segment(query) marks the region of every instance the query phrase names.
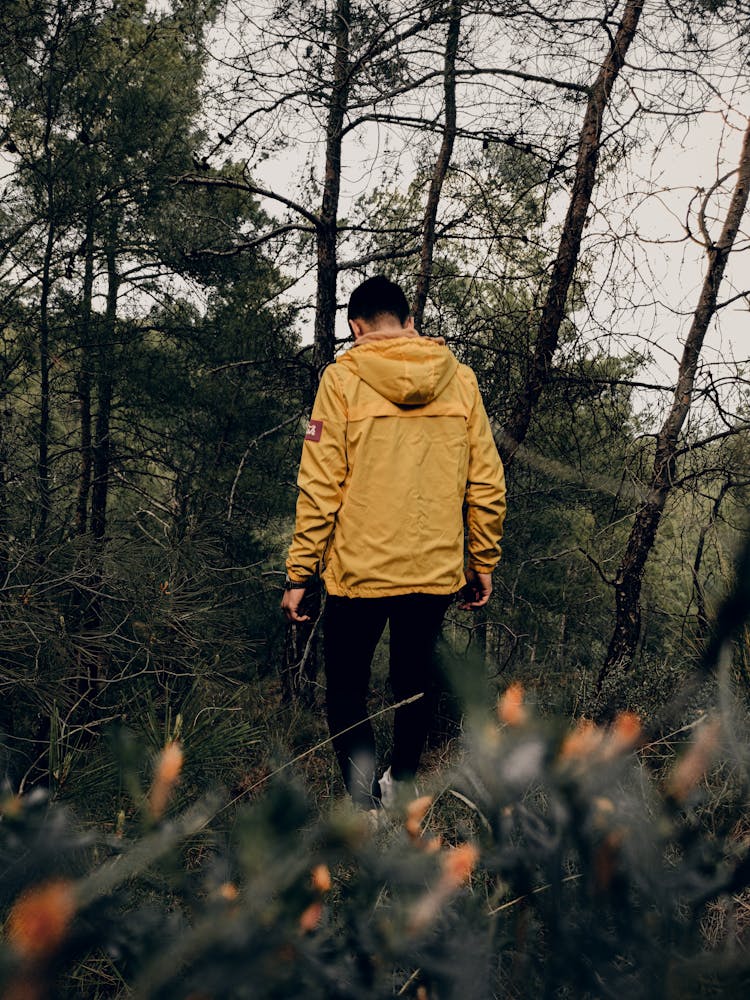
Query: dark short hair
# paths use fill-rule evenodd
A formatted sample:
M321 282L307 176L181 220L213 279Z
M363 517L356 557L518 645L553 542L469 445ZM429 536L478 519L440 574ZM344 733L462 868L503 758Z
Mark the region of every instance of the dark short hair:
M397 317L402 326L406 321L410 314L409 304L403 291L399 285L382 275L377 275L366 280L355 289L351 295L348 308L348 320L361 319L370 322L384 314L390 314Z

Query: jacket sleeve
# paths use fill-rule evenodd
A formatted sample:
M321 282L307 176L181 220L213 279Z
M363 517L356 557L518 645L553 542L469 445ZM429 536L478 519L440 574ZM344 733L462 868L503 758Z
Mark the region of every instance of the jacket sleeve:
M341 505L347 469L346 440L347 413L345 400L332 364L323 373L304 440L297 482L299 492L297 501L295 530L286 565L288 577L295 582L304 582L316 573L334 528L336 515Z
M504 471L494 440L492 432L475 377L472 372L474 398L467 425L469 441L469 464L466 494L468 540L468 566L478 572L492 573L500 559L503 526L506 510L506 495Z

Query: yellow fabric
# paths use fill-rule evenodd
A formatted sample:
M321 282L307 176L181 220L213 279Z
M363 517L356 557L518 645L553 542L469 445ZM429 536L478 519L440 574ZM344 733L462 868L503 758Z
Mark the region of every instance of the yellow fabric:
M480 572L491 572L499 560L505 505L504 475L473 371L459 362L445 345L428 339L408 336L369 341L348 351L323 372L299 469L296 527L286 566L290 579L302 583L324 565L323 578L328 592L339 596L376 597L414 592L450 594L464 586L464 504L468 534L468 565Z

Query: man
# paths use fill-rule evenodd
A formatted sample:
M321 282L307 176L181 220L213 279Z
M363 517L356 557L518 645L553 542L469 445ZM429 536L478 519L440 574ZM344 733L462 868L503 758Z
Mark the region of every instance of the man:
M351 295L347 317L356 343L323 373L305 438L299 472L296 528L287 563L287 583L281 606L290 622L309 621L299 610L307 583L320 567L327 594L323 630L328 724L345 783L356 804L368 809L392 802L398 782L414 779L430 721L427 697L435 645L447 607L463 587L463 608L479 608L488 602L492 588L491 575L499 559L505 506L504 474L473 371L459 362L441 340L418 336L402 289L380 275L364 282ZM387 621L390 627L390 681L396 703L422 695L395 711L392 762L379 781L375 779L375 746L366 708L372 656ZM464 505L468 532L468 564L464 574Z

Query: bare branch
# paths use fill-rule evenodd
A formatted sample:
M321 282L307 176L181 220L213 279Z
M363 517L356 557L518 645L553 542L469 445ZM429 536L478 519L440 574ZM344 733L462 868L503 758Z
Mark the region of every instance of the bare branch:
M183 184L211 188L221 188L244 191L251 194L277 201L301 215L316 227L320 226L320 220L316 215L296 202L277 192L259 186L247 181L238 181L234 179L214 176L204 176L193 174L185 174L173 180L175 184Z

